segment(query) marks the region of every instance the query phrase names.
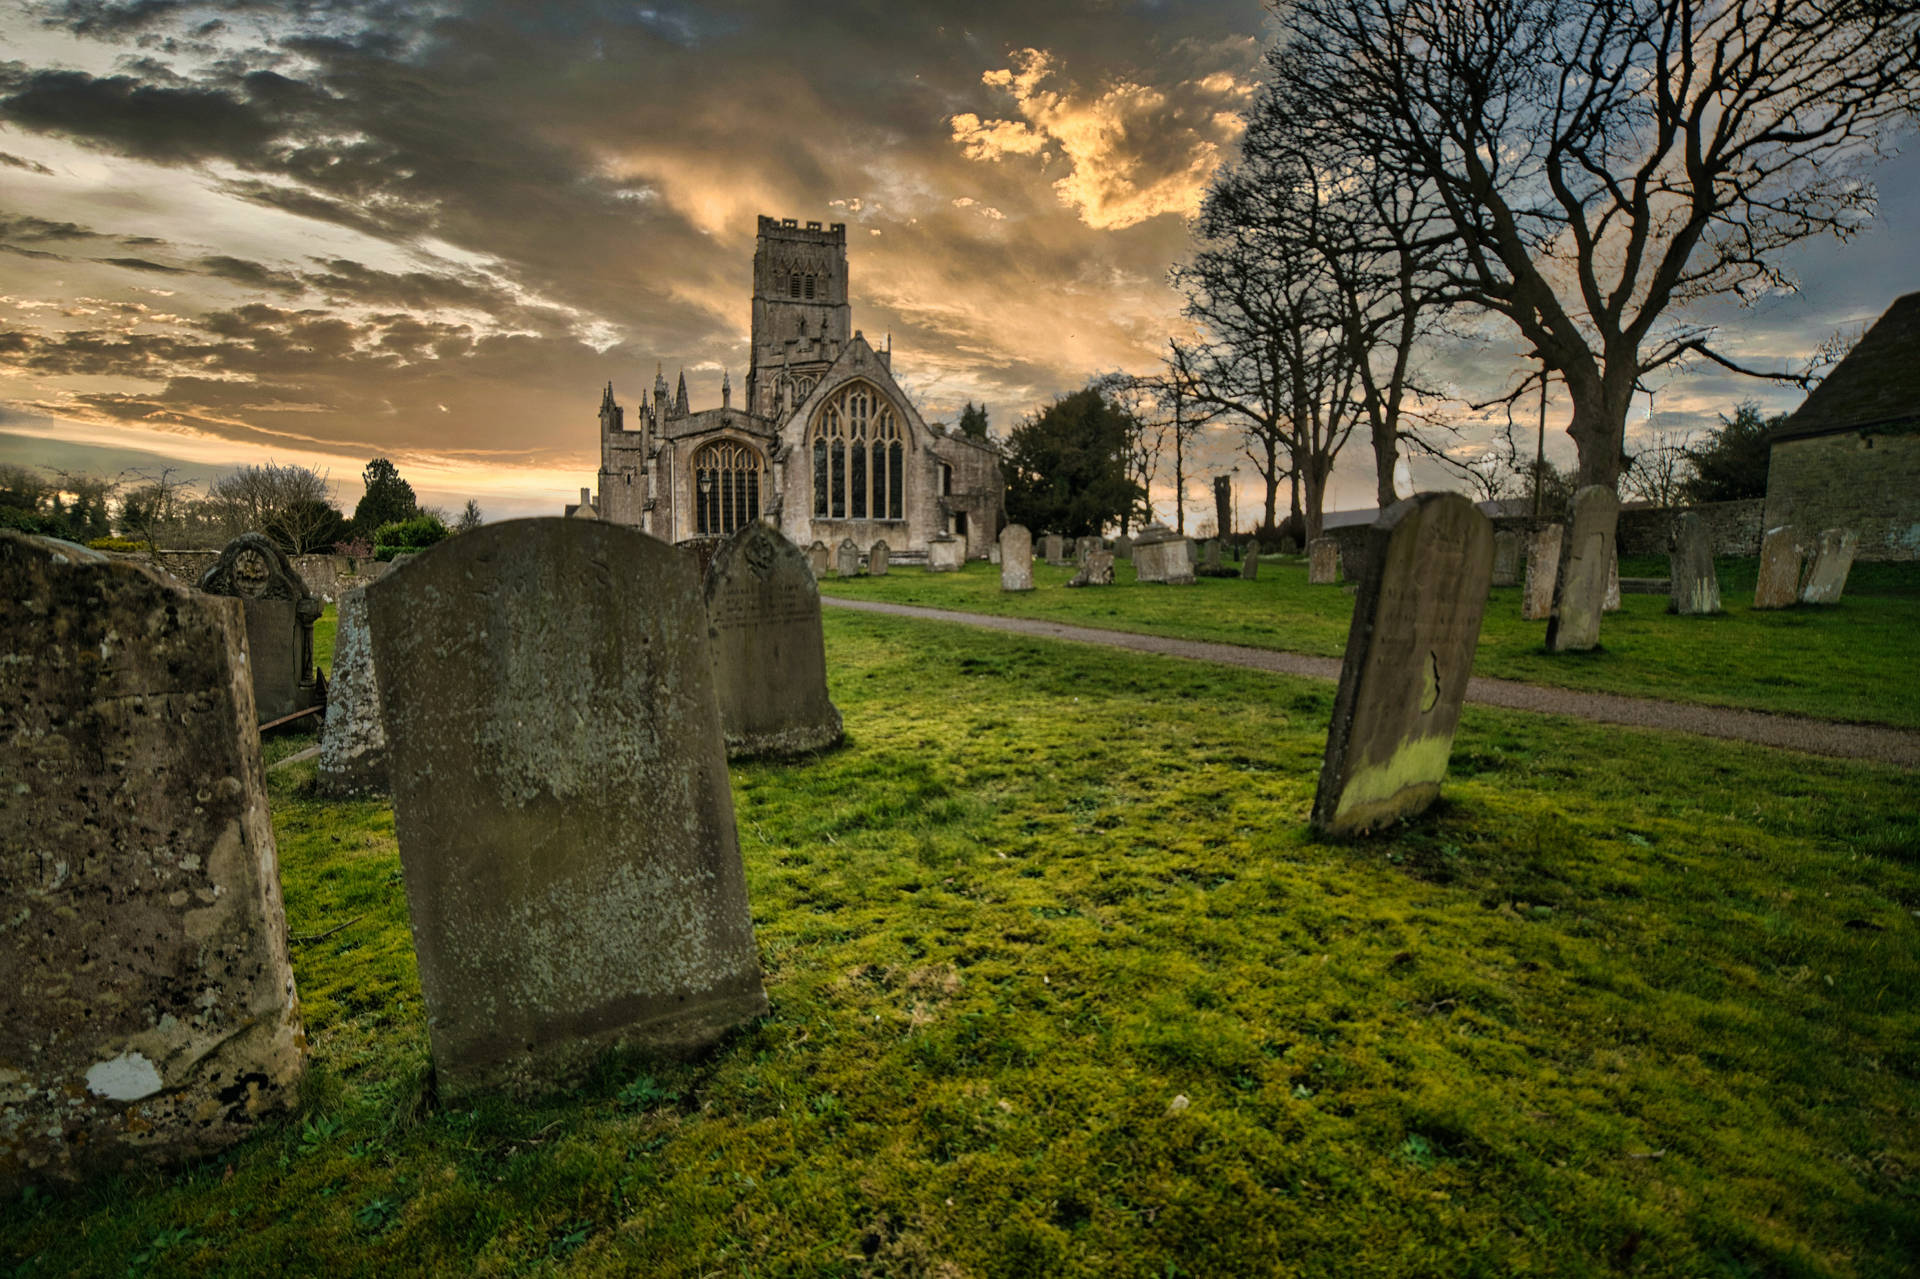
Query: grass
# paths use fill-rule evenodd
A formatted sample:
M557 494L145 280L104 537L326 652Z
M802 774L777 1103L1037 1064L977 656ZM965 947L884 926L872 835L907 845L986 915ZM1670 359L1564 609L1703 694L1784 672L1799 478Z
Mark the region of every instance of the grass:
M301 1110L226 1155L184 1172L146 1174L0 1202L0 1251L23 1275L1151 1276L1248 1274L1906 1276L1920 1240L1920 812L1912 774L1656 734L1469 708L1441 809L1373 843L1321 843L1304 829L1333 689L1324 684L888 618L828 614L832 686L851 740L815 760L735 768L735 803L772 1013L699 1062L611 1061L589 1085L531 1106L444 1107L434 1098L390 810L314 799L307 763L271 775L290 932L301 1001L314 1053Z
M1725 615L1710 617L1669 616L1664 596L1628 595L1603 624L1600 651L1555 657L1544 650L1544 623L1521 619L1519 588L1496 589L1489 600L1474 669L1480 675L1583 690L1785 713L1835 720L1920 728L1920 681L1912 677L1920 646L1920 564L1860 565L1841 604L1828 608L1754 612L1751 607L1755 560L1719 560ZM904 567L885 576L823 580L823 594L1020 617L1335 657L1342 657L1354 601L1345 590L1308 586L1303 557L1263 557L1258 581L1205 577L1189 588L1149 585L1136 589L1130 563L1116 563L1116 589L1061 590L1074 570L1034 564L1035 591L1001 593L997 566L976 562L951 575ZM1621 566L1627 576L1666 576L1665 559L1626 559Z

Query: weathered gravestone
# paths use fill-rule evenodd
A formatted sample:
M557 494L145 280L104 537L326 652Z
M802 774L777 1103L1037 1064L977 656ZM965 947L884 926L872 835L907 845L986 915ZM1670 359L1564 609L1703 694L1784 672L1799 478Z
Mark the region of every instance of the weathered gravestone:
M997 567L1002 563L1002 557L1000 543L996 540L989 544L988 559L991 564Z
M338 606L333 668L315 778L316 787L325 795L340 797L385 793L388 789L387 744L373 664L364 587L343 591Z
M1675 520L1670 536L1670 595L1668 611L1683 615L1709 615L1721 612L1720 595L1712 552L1711 537L1704 523L1696 513L1687 510Z
M694 567L696 578L703 579L724 538L717 536L701 536L674 544L678 550L687 556Z
M856 544L849 538L845 538L836 548L834 560L834 572L837 577L853 577L859 573L861 565L861 556Z
M1048 564L1057 566L1064 564L1064 540L1060 535L1049 533L1044 535L1041 540L1041 550L1045 560Z
M1494 537L1494 556L1491 580L1492 587L1511 587L1519 584L1521 577L1522 536L1516 529L1496 530Z
M1190 551L1191 544L1185 537L1155 523L1144 529L1134 545L1134 561L1137 581L1142 583L1157 582L1173 585L1192 584L1196 581Z
M928 570L936 572L948 572L959 571L964 565L967 544L966 540L943 533L928 540Z
M241 603L168 585L155 571L67 543L0 532L0 927L0 1194L33 1179L119 1171L215 1151L250 1135L259 1119L289 1106L304 1068L305 1044L289 961L276 852L262 773Z
M554 518L501 522L461 535L367 589L374 654L389 739L396 828L433 1054L443 1096L496 1088L528 1096L570 1082L615 1044L662 1052L697 1049L765 1010L726 767L706 609L691 563L667 545L624 525Z
M1425 494L1396 503L1368 531L1367 569L1360 581L1312 816L1314 828L1329 835L1354 835L1421 812L1438 797L1465 693L1489 588L1493 552L1491 523L1468 499L1453 493Z
M1801 569L1806 554L1795 526L1787 525L1767 530L1763 537L1753 604L1754 609L1777 609L1789 607L1798 602Z
M1257 580L1260 553L1257 543L1250 543L1247 548L1240 572L1242 580Z
M1841 598L1857 548L1858 536L1852 531L1835 528L1824 531L1815 542L1800 591L1800 602L1809 605L1836 604Z
M703 582L721 726L729 756L802 753L837 744L843 736L842 717L828 697L819 591L800 551L776 530L757 521L724 540Z
M831 556L828 549L823 542L816 540L808 548L806 556L810 572L818 579L827 575Z
M1190 567L1197 568L1200 564L1200 544L1190 539L1185 543L1185 549Z
M1611 556L1608 568L1608 575L1603 602L1603 612L1618 612L1621 608L1621 580L1618 567L1617 541L1614 554Z
M1340 566L1339 547L1336 539L1325 537L1312 539L1308 547L1309 563L1309 585L1330 585L1338 583Z
M1089 551L1077 574L1066 584L1070 587L1101 586L1113 584L1114 560L1112 552L1101 550Z
M1588 651L1598 646L1609 574L1615 559L1614 539L1619 505L1616 493L1602 485L1589 485L1575 495L1571 525L1554 594L1553 610L1548 620L1546 646L1550 652Z
M1002 591L1024 591L1033 589L1031 542L1029 530L1024 525L1010 524L1001 531L998 544L1000 553L1001 587Z
M1076 539L1074 547L1074 555L1076 564L1083 567L1087 562L1088 556L1103 549L1103 539L1098 536L1087 536Z
M867 558L867 571L870 576L883 576L888 573L890 557L890 549L886 541L877 541L870 547Z
M1218 571L1221 566L1221 547L1218 539L1208 539L1204 548L1204 564L1207 569Z
M1521 615L1524 620L1545 620L1551 616L1554 588L1557 580L1565 530L1563 525L1551 524L1531 532L1527 538L1526 576L1523 590Z
M325 704L325 686L313 667L312 630L325 605L312 595L284 553L262 534L248 532L231 541L197 583L202 592L241 599L245 611L249 664L259 722L264 725Z
M1114 552L1117 560L1132 561L1134 540L1129 536L1123 535L1115 539Z

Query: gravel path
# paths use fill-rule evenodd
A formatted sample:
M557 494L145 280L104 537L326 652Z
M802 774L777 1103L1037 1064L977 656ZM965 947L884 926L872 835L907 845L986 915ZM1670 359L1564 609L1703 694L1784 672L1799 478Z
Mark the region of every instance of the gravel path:
M1475 677L1469 684L1467 700L1475 704L1726 739L1832 757L1880 762L1920 770L1920 732L1881 726L1848 724L1760 712L1568 690L1513 681ZM1036 637L1099 645L1333 681L1339 678L1341 662L1337 659L1068 625L1039 620L968 613L916 606L822 596L822 604L859 611L956 623Z

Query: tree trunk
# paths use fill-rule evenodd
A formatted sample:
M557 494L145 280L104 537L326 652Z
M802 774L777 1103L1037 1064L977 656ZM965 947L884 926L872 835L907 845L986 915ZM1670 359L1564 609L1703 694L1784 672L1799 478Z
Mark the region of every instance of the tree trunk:
M1608 373L1597 376L1563 372L1572 400L1572 419L1567 429L1577 448L1577 486L1601 485L1617 493L1623 464L1625 425L1631 409L1635 378L1612 373L1613 369L1633 368L1631 359L1608 360Z
M1370 413L1370 425L1376 462L1377 507L1383 511L1394 504L1398 499L1394 481L1394 473L1397 462L1397 433L1388 423L1385 414L1373 409Z

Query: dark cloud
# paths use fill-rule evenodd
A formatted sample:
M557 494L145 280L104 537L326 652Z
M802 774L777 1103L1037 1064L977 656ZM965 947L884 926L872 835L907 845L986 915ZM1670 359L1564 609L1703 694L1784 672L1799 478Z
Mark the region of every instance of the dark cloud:
M185 269L154 262L146 259L126 257L95 259L106 264L138 271L174 275L190 274Z
M42 175L53 176L54 172L51 168L36 161L8 153L0 152L0 165L15 168Z
M46 219L33 215L16 215L0 214L0 240L16 243L24 242L65 241L105 238L98 232L70 221Z
M198 259L196 264L205 274L245 286L283 294L297 294L304 291L305 283L297 273L275 269L254 261L223 255L213 255Z
M157 87L127 75L96 77L79 71L41 70L0 78L0 117L29 130L61 134L148 160L258 159L281 126L247 101L222 89Z

